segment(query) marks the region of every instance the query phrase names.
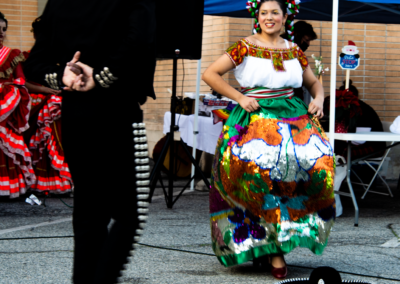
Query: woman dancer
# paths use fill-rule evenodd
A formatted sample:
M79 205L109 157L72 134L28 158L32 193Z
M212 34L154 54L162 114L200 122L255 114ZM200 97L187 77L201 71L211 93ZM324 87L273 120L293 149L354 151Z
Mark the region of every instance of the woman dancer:
M283 256L298 246L306 247L316 254L321 254L326 246L329 233L334 222L335 208L333 189L334 165L332 149L317 119L322 117L324 95L322 87L308 66L307 58L298 46L281 38L281 30L287 20L289 33L293 34L293 17L298 11L298 2L290 1L290 6L283 0L249 0L248 9L256 19L255 34L235 43L215 62L203 73L203 80L213 89L219 93L238 102L238 106L233 110L224 127L217 146L213 168L212 185L210 193L210 212L213 249L219 260L225 266L237 265L250 260L256 261L265 258L270 262L272 275L278 279L284 279L288 273ZM301 100L293 96L293 88L300 88L304 84L315 99L308 108ZM240 93L225 82L221 76L233 68L235 75L242 88Z
M13 198L25 193L30 186L35 183L36 179L31 163L31 155L23 139L22 133L29 128L28 121L29 113L31 104L30 97L25 87L25 78L22 69L21 64L25 59L22 53L18 50L3 46L3 42L6 36L8 26L8 22L4 15L0 11L0 103L1 107L0 114L0 196L9 196Z

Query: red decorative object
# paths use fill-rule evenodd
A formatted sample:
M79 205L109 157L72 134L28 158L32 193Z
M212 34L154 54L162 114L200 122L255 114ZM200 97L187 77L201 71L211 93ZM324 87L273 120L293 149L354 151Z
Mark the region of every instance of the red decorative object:
M349 111L350 118L352 118L356 115L357 115L361 114L361 110L358 97L353 94L352 92L347 89L348 90L336 90L336 108L342 108L346 111Z
M335 118L335 133L354 133L356 128L356 122L358 118L362 113L358 97L353 94L352 92L348 90L336 90ZM329 113L329 109L330 101L328 96L324 103L324 110L327 110L327 113Z
M335 133L348 133L348 125L347 127L344 120L343 120L339 122L337 121L335 121Z

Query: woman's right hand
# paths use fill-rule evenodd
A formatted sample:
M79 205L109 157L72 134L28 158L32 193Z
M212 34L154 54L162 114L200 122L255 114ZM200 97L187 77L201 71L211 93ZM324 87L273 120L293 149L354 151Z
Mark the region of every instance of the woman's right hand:
M46 87L43 86L41 89L42 90L41 93L46 94L52 94L59 95L61 94L61 90L56 90Z
M256 111L260 107L256 99L252 98L242 95L242 96L238 102L242 108L246 110L246 111L250 113Z

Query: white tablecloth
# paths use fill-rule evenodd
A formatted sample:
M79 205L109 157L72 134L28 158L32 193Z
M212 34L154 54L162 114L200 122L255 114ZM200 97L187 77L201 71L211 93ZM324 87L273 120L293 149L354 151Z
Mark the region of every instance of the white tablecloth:
M337 140L352 141L356 140L371 141L375 141L394 142L392 141L399 142L400 140L400 134L397 134L389 132L360 132L358 133L335 133L335 139ZM325 133L328 135L329 137L329 133Z
M198 126L197 143L196 148L211 154L215 154L215 151L218 139L222 130L222 121L214 125L212 117L208 117L198 116ZM185 115L176 114L175 120L175 124L179 126L179 129L182 140L192 148L193 144L194 115L187 116ZM170 112L166 112L164 116L164 120L163 133L166 134L170 132L171 114Z

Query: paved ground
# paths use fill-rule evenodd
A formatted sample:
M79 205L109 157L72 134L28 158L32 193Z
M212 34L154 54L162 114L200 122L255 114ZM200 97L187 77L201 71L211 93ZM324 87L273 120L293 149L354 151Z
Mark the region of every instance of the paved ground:
M223 268L213 255L210 243L208 212L208 194L201 192L191 192L182 196L172 209L167 209L159 189L151 206L151 211L148 225L141 241L142 245L138 248L122 279L124 283L277 283L268 273L254 268L250 263L231 268ZM380 246L395 238L394 232L400 236L400 194L392 183L395 198L371 194L367 195L366 200L359 200L360 210L360 227L353 227L353 212L351 200L343 197L344 215L338 219L330 238L329 244L323 256L315 256L305 249L297 249L286 257L289 267L289 278L309 276L312 268L323 265L331 266L340 271L343 279L364 279L376 283L400 283L400 246L388 248ZM29 205L20 200L12 200L0 198L0 283L14 284L45 283L70 283L73 252L72 231L70 219L72 211L57 198L51 198L46 201L47 207ZM65 196L64 201L70 205L74 201L70 198ZM30 238L16 241L15 238ZM357 191L357 196L361 197L361 191ZM391 224L393 231L387 227Z

